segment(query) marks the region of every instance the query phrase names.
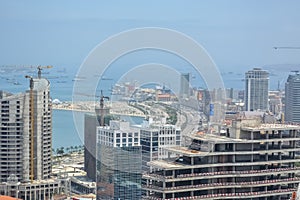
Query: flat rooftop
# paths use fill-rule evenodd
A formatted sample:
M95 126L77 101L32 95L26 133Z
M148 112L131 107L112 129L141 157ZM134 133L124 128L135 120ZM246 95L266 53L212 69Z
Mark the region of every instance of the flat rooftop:
M257 126L245 126L245 125L240 129L247 131L256 131L267 130L265 131L270 130L300 130L300 126L299 125L285 124L261 124Z
M177 146L173 146L175 147L169 147L163 148L166 150L171 153L174 153L179 155L183 155L191 157L203 156L207 155L210 151L209 150L207 151L203 151L193 150L187 147Z
M189 137L193 139L200 139L209 143L228 143L232 142L236 143L241 142L247 142L247 140L243 139L237 139L224 136L221 136L213 134L200 133L196 133L190 136Z

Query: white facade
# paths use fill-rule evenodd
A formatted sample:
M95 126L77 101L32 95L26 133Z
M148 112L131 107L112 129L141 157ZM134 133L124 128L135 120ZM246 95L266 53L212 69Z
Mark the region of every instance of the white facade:
M0 91L0 195L7 195L23 199L38 200L50 199L54 195L60 193L63 187L62 180L50 179L52 168L51 155L52 157L52 112L50 96L50 84L48 80L43 78L30 78L30 87L26 92L18 94L11 94L6 92Z
M142 168L144 172L147 171L151 170L147 163L154 160L159 160L163 159L168 158L168 154L166 150L163 148L175 146L180 146L181 144L181 132L180 128L176 127L175 125L163 124L153 124L149 126L141 128L141 135L142 157Z
M268 100L269 80L269 73L266 71L259 68L254 68L254 69L247 72L246 71L245 78L245 107L246 111L256 111L258 110L265 111L269 110L268 105Z
M49 91L50 83L45 79L33 79L33 86L32 91L29 90L24 93L15 95L1 91L0 96L0 121L1 125L0 134L0 182L6 182L10 175L15 175L18 179L18 181L27 182L31 180L32 173L33 171L33 180L42 180L50 177L51 169L52 139L52 114ZM33 149L31 154L31 147L33 144ZM33 163L33 170L31 167L31 163ZM32 137L34 141L30 141ZM31 138L31 131L33 135Z
M110 126L105 126L101 127L101 126L97 127L97 143L99 144L103 144L107 146L114 147L121 147L136 146L140 146L140 138L139 129L130 126L129 122L123 121L117 121L113 120L111 121L110 122Z

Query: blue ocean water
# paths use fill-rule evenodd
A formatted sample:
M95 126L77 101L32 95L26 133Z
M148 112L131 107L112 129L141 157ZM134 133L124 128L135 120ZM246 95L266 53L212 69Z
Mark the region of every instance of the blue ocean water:
M83 145L83 141L84 113L79 113L81 120L78 122L76 127L73 119L73 115L72 111L64 110L53 110L53 139L52 148L56 149L62 147L67 147L74 146Z
M79 122L74 123L72 111L67 111L53 110L53 148L65 147L83 145L83 131L84 113L80 113ZM45 69L43 76L49 79L51 83L51 95L52 99L58 99L62 101L72 101L72 96L74 79L78 69L73 68L60 70L52 69L46 71ZM7 69L0 66L0 90L4 90L13 93L18 93L23 92L29 88L29 81L24 76L29 74L36 76L36 69L32 68L21 68L11 67ZM244 73L234 71L236 72L227 72L222 74L225 85L227 88L244 89L244 82L241 81L244 77ZM270 89L276 89L279 81L283 89L289 70L281 71L278 69L273 69L272 74L270 77ZM100 86L104 90L104 94L109 94L113 80ZM129 119L125 117L125 120L137 123L141 123L142 119Z

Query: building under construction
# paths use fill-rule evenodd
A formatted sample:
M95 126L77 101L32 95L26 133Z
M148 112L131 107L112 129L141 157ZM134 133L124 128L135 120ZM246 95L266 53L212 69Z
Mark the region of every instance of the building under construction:
M238 119L233 122L231 127L227 129L227 133L224 136L200 133L191 136L192 142L189 147L170 147L166 149L172 154L176 153L179 156L175 159L158 160L147 163L156 171L142 176L148 180L142 187L148 192L144 199L254 199L289 199L293 191L296 191L300 180L296 175L300 170L295 164L300 161L296 156L296 152L300 150L295 144L299 139L296 134L300 131L300 126L277 124L262 124L258 119Z
M55 194L60 192L61 182L50 178L52 167L51 159L52 153L52 113L50 95L50 82L46 79L41 77L41 68L39 68L39 74L37 78L26 76L29 78L30 86L26 92L18 94L11 94L6 92L0 91L0 121L1 125L0 132L0 194L8 195L19 198L26 199L48 199Z

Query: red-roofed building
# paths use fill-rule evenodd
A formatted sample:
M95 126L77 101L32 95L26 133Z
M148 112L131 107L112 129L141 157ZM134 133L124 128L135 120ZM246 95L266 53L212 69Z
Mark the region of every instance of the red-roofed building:
M0 194L0 200L22 200L20 199L8 196L1 196Z

